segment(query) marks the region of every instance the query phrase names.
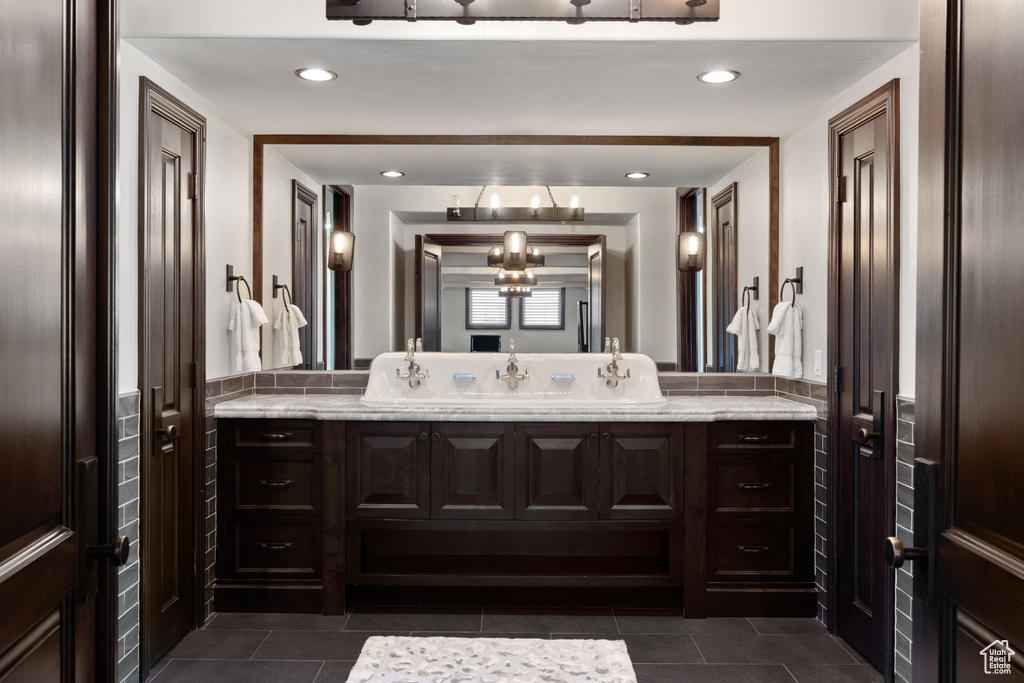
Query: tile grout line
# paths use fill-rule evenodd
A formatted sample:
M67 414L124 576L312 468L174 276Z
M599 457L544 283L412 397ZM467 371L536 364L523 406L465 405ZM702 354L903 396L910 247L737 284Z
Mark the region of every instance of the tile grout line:
M693 634L688 634L690 638L705 664L706 665L708 664L707 660L696 641Z
M326 664L326 660L321 663L321 665L313 679L312 683L316 683L316 682L319 678L320 674L323 670Z
M611 614L613 618L613 622L615 623L616 629L619 635L623 635L621 629L618 624L614 609L611 609Z
M248 659L248 661L256 661L254 659L255 655L259 650L265 643L273 631L268 629L267 634L263 640Z
M796 683L800 683L799 682L795 675L789 668L788 665L783 663L782 665L785 670L786 670Z

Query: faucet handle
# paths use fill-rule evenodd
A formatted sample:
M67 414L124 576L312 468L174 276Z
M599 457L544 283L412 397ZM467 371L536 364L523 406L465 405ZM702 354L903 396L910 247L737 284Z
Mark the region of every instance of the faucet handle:
M422 338L416 338L415 343L415 351L418 352L423 352L423 343Z
M603 351L605 353L611 353L611 340L609 337L605 337Z

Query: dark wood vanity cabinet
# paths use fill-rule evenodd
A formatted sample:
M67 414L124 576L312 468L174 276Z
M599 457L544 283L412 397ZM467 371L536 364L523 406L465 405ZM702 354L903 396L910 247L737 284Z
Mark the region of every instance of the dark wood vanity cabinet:
M687 616L811 616L817 611L813 561L812 422L639 423L331 422L272 420L221 420L218 424L218 572L215 596L217 610L344 611L345 585L647 587L682 588Z
M265 611L320 612L322 602L323 556L323 507L324 493L322 424L316 421L268 420L231 420L220 422L218 430L218 521L217 580L214 593L215 609L219 611Z
M813 528L812 427L806 423L734 422L708 424L705 583L706 614L717 616L749 615L753 612L778 616L806 616L815 614L817 597L814 585Z

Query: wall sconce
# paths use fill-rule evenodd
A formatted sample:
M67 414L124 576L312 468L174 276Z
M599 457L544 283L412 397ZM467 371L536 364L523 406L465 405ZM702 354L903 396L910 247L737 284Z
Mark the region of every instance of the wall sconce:
M677 263L679 271L688 272L701 271L704 266L705 243L703 234L698 232L683 232L678 235L678 248Z
M352 267L353 254L354 248L354 235L352 232L340 231L335 231L331 233L330 242L330 250L328 262L328 269L338 271L350 271Z

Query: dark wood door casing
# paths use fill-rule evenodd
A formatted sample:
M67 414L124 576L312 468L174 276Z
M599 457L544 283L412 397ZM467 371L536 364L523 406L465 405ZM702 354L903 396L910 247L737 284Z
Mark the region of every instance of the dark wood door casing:
M142 673L202 620L204 596L196 563L203 554L201 539L205 538L205 519L192 511L202 509L204 474L196 455L204 452L205 431L196 420L204 414L202 385L205 374L205 321L203 203L206 119L145 77L140 79L140 327L139 352L142 410L140 422L141 472L141 527L150 541L143 546L140 619L142 629L140 666ZM177 435L160 436L156 430L176 428Z
M424 351L441 351L441 261L444 247L430 236L415 235L415 335L422 340Z
M1024 29L1024 7L1017 3L968 0L924 0L921 5L922 44L919 249L918 256L917 400L914 431L918 463L936 466L935 512L931 519L914 511L915 536L937 536L927 560L914 563L914 615L913 664L915 681L986 680L980 651L996 640L1008 640L1013 651L1011 680L1021 680L1024 643L1024 550L1020 521L1022 462L1019 456L1022 427L1018 412L1024 356L1013 332L1024 326L1024 316L1014 297L1024 286L1021 269L1015 264L1024 246L1019 225L1024 205L1016 178L1024 156L1019 128L1024 97L1014 70L1024 56L1019 36Z
M3 348L17 357L0 368L4 388L0 470L0 601L5 615L0 620L0 676L12 681L103 680L116 676L117 578L111 563L85 559L85 543L110 543L117 529L116 393L115 287L117 8L114 2L66 0L6 5L0 33L0 146L6 155L0 169L0 198L8 247L0 256L0 281L10 301L0 333Z
M835 494L829 507L830 537L838 540L829 547L832 584L828 592L830 627L851 642L868 660L885 673L893 671L894 576L884 569L880 544L895 531L895 397L898 391L899 271L899 80L890 81L830 121L830 174L833 179L830 206L830 272L838 273L829 286L829 365L838 369L830 373L829 397L830 489ZM871 444L860 444L859 429L872 433L874 412L881 413L882 436Z
M727 333L726 328L732 321L738 307L737 299L738 287L737 273L738 255L738 183L733 183L711 198L715 210L711 225L711 259L713 286L713 301L715 312L714 331L715 337L712 343L712 365L716 372L734 372L736 362L736 337Z
M325 325L323 344L325 355L328 348L333 348L333 358L327 368L335 370L351 370L353 366L353 320L352 272L339 270L329 272L328 299L332 301L333 325ZM352 219L353 189L349 186L344 187L333 185L324 187L324 220L327 220L327 212L331 213L332 231L342 231L353 232ZM329 242L324 249L325 255L329 256L330 248ZM330 240L329 232L324 239ZM331 336L331 344L327 343Z
M321 293L323 288L321 274L327 271L323 250L325 245L320 233L317 207L318 198L315 192L293 179L292 184L292 223L293 237L292 241L293 302L307 319L307 324L298 330L303 363L296 369L322 369L319 359L318 336Z

